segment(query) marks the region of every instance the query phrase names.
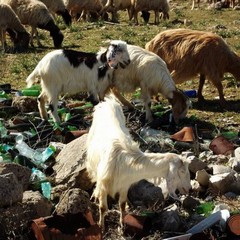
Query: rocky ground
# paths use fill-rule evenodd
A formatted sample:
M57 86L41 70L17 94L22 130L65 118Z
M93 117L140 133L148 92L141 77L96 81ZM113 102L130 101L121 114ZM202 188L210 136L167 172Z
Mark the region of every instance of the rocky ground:
M214 155L209 149L209 144L212 139L222 133L215 133L215 127L197 118L187 117L178 125L169 122L170 107L164 102L155 102L153 109L154 113L161 112L161 116L155 113L155 120L148 126L144 121L144 112L140 101L135 99L136 107L134 111L124 110L128 126L135 141L138 141L143 151L164 152L175 152L180 154L185 151L191 151L194 160L190 166L191 176L193 183L193 190L186 196L177 201L170 198L164 199L161 193L161 188L154 186L147 182L143 182L129 193L131 197L129 204L129 214L140 217L144 230L132 230L127 224L124 235L119 233L119 217L118 208L115 200L110 200L110 211L106 218L106 230L103 239L162 239L183 234L193 226L209 215L216 205L230 210L231 214L239 212L239 197L240 190L238 186L239 159L234 159L234 152L227 156L223 155ZM23 184L22 194L11 203L5 197L6 201L1 203L0 232L0 239L32 239L30 221L41 216L49 216L56 212L62 214L64 210L57 212L56 205L69 189L76 191L84 190L84 195L77 194L70 212L74 214L87 205L92 208L93 217L97 222L98 214L97 205L89 200L93 187L84 173L84 138L71 135L68 127L71 126L78 130L87 130L91 124L92 106L81 100L66 99L65 103L69 106L73 103L83 105L83 108L67 108L73 118L65 121L56 129L49 123L42 123L36 108L36 98L20 97L11 106L2 106L2 110L8 113L8 120L4 121L10 137L12 133L20 132L26 134L31 129L30 125L34 126L38 137L30 137L27 143L32 147L46 147L52 142L64 143L65 148L57 153L48 163L52 170L46 174L53 187L50 202L43 197L41 189L36 189L28 182L31 172L29 166L23 168L25 172L19 177L19 173L24 171L17 168L15 163L1 163L1 176L7 173L13 173L18 176L17 179L11 180L10 189L19 186ZM194 142L185 142L173 141L170 136L187 126L191 126L197 133L197 148ZM207 232L211 231L212 239L233 239L217 225L207 230ZM226 132L226 127L223 132L228 137L228 141L233 144L234 148L239 147L239 131L233 130ZM203 214L198 212L196 208L207 202L212 207ZM148 139L142 134L149 128L159 135ZM10 144L14 139L1 137L2 143ZM16 110L31 109L31 113L27 112L20 114L16 114ZM214 176L220 180L209 180ZM69 205L69 199L64 203ZM203 176L198 174L203 171ZM209 103L209 108L213 107ZM61 207L66 211L66 207ZM15 187L11 186L14 182Z

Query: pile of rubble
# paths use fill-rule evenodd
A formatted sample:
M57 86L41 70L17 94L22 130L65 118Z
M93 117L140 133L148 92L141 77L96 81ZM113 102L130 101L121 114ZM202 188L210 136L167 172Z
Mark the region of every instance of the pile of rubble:
M0 239L108 239L167 239L176 236L181 239L234 239L240 232L234 234L229 229L228 223L231 215L236 214L240 205L234 205L239 201L240 187L240 148L239 133L225 132L213 137L210 133L208 138L193 124L173 128L168 121L169 111L166 111L165 129L157 129L152 126L143 126L141 119L141 111L125 112L128 120L128 125L132 126L131 133L134 139L140 143L140 147L146 151L175 152L185 154L191 161L189 166L192 182L192 192L187 196L183 196L178 200L165 197L166 189L164 184L156 186L144 180L133 185L129 190L129 214L124 218L125 228L123 235L118 232L118 214L114 199L109 199L110 210L106 219L106 231L103 236L100 229L96 224L98 217L98 206L90 198L94 186L88 177L85 166L87 132L91 124L92 105L82 101L77 101L69 103L63 102L59 109L63 122L59 125L41 120L37 111L36 98L23 96L14 98L9 106L9 101L1 101L1 112L2 116L0 130L1 143L0 168ZM197 238L197 234L204 234L205 238ZM25 147L22 152L19 144ZM26 149L33 155L27 155Z

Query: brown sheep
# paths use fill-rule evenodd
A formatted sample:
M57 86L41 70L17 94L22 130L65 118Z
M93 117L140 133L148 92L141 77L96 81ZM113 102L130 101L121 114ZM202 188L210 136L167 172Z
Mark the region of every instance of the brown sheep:
M230 72L238 82L240 79L240 57L230 49L230 48L222 38L216 34L209 32L186 29L173 29L164 31L158 34L144 46L146 49L155 53L161 57L166 63L176 84L179 84L195 77L200 73L200 79L198 91L198 101L203 102L204 98L202 94L202 90L206 77L217 89L219 94L221 106L226 107L226 101L223 92L223 87L221 82L225 73Z

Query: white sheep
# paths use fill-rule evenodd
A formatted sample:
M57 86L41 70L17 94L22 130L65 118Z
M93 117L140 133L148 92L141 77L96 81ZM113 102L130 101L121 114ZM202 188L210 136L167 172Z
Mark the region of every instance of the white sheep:
M132 11L131 15L133 15L135 23L136 24L138 25L138 12L141 11L149 11L153 10L155 13L155 18L154 22L155 24L159 24L159 21L160 15L164 20L169 19L169 12L170 8L169 5L168 0L153 0L149 1L143 0L131 0L131 6L132 4L131 13ZM161 11L161 15L159 14Z
M22 47L24 49L28 47L30 36L29 34L21 23L19 18L18 17L9 5L2 3L0 3L0 19L1 39L3 51L5 51L6 33L7 32L9 33L10 37L14 44L14 48L19 51Z
M81 15L78 20L79 22L83 15L89 12L95 12L100 13L101 9L102 9L102 5L100 0L64 0L64 5L65 3L66 8L70 13L72 17L78 13L82 14Z
M130 56L131 62L128 66L124 69L119 68L114 71L113 82L113 86L112 90L119 99L126 105L121 96L118 92L129 93L134 92L137 88L141 87L141 93L144 103L146 111L146 121L151 122L153 118L151 111L151 97L160 93L166 98L167 98L172 106L172 110L174 119L177 124L180 119L186 116L188 110L189 104L188 100L184 94L176 88L175 84L171 76L166 64L160 57L155 54L144 49L138 46L128 44L127 47Z
M127 201L127 197L128 191L131 185L141 180L156 177L166 179L168 190L171 196L178 198L175 192L177 188L181 193L186 194L191 187L190 182L190 176L188 168L188 162L182 156L172 153L145 153L141 151L137 143L133 141L125 122L125 117L123 113L121 105L117 102L113 96L107 96L104 101L95 106L92 124L89 131L87 142L87 147L86 168L92 181L97 183L93 193L93 197L99 200L99 211L100 213L99 224L104 230L104 216L108 210L107 199L108 195L114 198L119 196L120 222L121 227L125 211L125 205Z
M41 44L38 35L37 28L43 29L49 31L50 35L53 39L54 45L56 48L60 48L64 37L57 25L55 23L52 15L49 11L45 4L37 0L0 0L3 2L11 6L14 11L18 16L21 21L22 24L26 25L30 25L32 29L31 34L31 38L30 42L33 47L33 35L36 34L37 41L39 46L41 46Z
M71 25L72 20L70 15L63 1L64 0L41 0L48 8L52 14L56 13L57 15L61 15L64 21L68 26Z
M213 83L213 85L217 88L220 100L220 103L224 108L227 104L223 92L223 86L221 82L225 73L229 72L234 76L237 81L240 81L240 57L230 49L230 48L226 43L223 38L218 35L211 32L200 31L188 29L172 29L163 31L155 36L155 37L146 44L146 49L155 53L163 59L166 63L176 84L182 83L195 77L200 73L200 80L197 93L199 102L204 103L204 98L202 94L202 91L206 78Z
M106 12L108 12L112 13L112 17L111 21L114 22L118 22L118 16L117 12L120 10L127 10L129 19L131 21L133 16L132 11L132 9L131 0L101 0L103 7L100 13L101 13L102 18L105 18L106 14ZM150 17L150 13L147 11L143 10L141 15L146 23L148 23Z
M103 49L96 54L92 53L80 52L72 50L55 50L45 55L33 71L28 77L26 81L29 88L34 82L38 82L40 77L42 91L38 99L38 105L41 117L47 120L47 112L45 108L45 103L51 104L50 105L51 114L55 122L60 122L60 120L57 112L58 98L60 94L74 94L83 91L90 92L93 96L95 101L103 100L106 91L112 83L112 72L119 66L124 67L129 64L130 60L127 50L127 45L124 41L116 40L112 40L107 49Z
M129 19L130 20L132 19L131 10L131 0L101 0L101 2L103 6L102 11L101 9L101 14L104 15L104 13L109 12L113 13L112 14L112 21L114 22L118 22L117 12L120 10L126 10L127 8Z

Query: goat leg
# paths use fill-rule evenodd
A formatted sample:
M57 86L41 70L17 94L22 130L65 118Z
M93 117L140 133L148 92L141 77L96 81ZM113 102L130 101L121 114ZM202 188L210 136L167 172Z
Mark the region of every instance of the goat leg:
M112 93L114 94L123 105L128 107L130 109L134 109L134 107L121 93L114 87L112 88L111 89Z

